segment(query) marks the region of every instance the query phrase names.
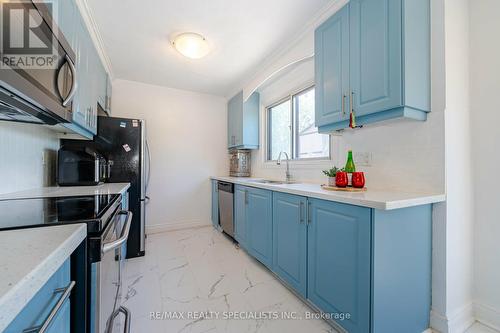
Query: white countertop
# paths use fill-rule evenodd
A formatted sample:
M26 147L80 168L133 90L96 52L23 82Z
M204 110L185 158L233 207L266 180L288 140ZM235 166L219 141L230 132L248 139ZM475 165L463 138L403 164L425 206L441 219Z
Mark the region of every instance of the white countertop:
M120 194L124 193L130 188L130 183L105 183L105 184L94 186L67 186L61 187L57 186L53 187L45 187L11 193L3 194L0 195L0 200L34 198L47 197L63 197L76 196L97 195Z
M446 194L438 193L416 193L391 190L368 189L366 192L340 192L323 190L319 184L302 183L277 185L264 184L255 182L256 178L223 177L211 177L211 179L229 182L236 184L248 186L303 196L366 207L383 210L391 210L416 206L446 201Z
M49 279L59 268L85 238L87 233L85 224L73 224L69 225L5 231L0 232L0 277L0 333L4 330Z

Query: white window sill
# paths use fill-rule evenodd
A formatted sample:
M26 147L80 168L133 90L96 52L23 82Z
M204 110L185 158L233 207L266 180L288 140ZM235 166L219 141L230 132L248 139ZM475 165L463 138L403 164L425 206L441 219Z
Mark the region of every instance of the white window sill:
M289 163L291 168L296 169L308 169L327 168L331 168L334 164L333 160L329 159L310 159L308 160L290 160ZM281 165L277 165L276 161L266 161L262 164L263 168L268 169L280 169L286 166L286 160L283 160Z

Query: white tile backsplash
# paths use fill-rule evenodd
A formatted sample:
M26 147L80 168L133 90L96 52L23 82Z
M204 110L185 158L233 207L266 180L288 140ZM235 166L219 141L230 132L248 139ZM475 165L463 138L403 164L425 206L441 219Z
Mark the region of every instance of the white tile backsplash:
M0 121L0 173L1 177L0 188L0 194L45 186L55 185L57 151L59 147L59 140L55 133L46 127L39 125L17 123Z

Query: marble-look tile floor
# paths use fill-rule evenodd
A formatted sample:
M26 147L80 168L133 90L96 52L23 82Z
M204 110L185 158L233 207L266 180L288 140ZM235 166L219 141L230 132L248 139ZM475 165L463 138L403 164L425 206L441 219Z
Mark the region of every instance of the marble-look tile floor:
M469 328L465 333L499 333L499 332L486 326L476 322L476 323Z
M306 314L314 312L280 283L267 269L236 246L227 237L209 227L149 235L147 239L145 257L128 260L124 272L123 304L132 311L131 333L188 333L217 332L240 333L250 332L269 333L285 332L289 333L300 332L315 333L326 332L332 333L337 332L321 319L306 319L300 320L285 318L273 319L261 318L252 315L262 316L266 313L270 316L285 314L305 318ZM213 314L211 318L189 316L189 312ZM165 319L166 314L173 316L180 312L186 317L175 319ZM230 315L254 316L243 319L225 319ZM152 311L160 313L156 319L151 318ZM220 318L214 317L216 312Z

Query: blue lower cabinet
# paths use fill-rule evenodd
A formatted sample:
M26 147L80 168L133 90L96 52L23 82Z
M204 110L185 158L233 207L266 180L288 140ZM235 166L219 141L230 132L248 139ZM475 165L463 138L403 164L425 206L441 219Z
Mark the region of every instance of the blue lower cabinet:
M249 253L265 265L270 268L272 267L272 259L273 249L272 245L273 241L272 235L273 231L272 208L272 191L253 188L247 188L246 214L247 236L247 249Z
M424 205L415 207L386 211L374 210L373 214L372 277L372 333L397 333L401 332L416 333L424 332L430 326L431 296L432 235L432 205Z
M370 331L371 287L371 209L367 208L314 199L310 199L308 205L308 299L350 333L365 333Z
M235 238L246 251L273 271L287 285L320 310L338 326L350 333L421 333L429 327L431 298L432 218L432 205L428 205L385 211L237 185L234 192L235 226Z
M218 229L219 227L219 215L218 194L218 183L216 180L212 180L211 188L212 196L211 218L214 228Z
M17 333L37 327L43 324L62 296L64 291L70 284L70 263L69 258L52 276L30 301L7 328L3 333ZM49 326L47 332L52 333L70 332L70 300L68 298L59 310Z
M283 193L275 192L273 195L273 270L278 276L303 297L306 297L307 282L307 227L306 222L307 198Z
M234 190L234 226L235 230L234 232L235 238L238 242L242 248L246 249L246 233L247 229L246 224L246 206L248 190L245 186L235 185Z

